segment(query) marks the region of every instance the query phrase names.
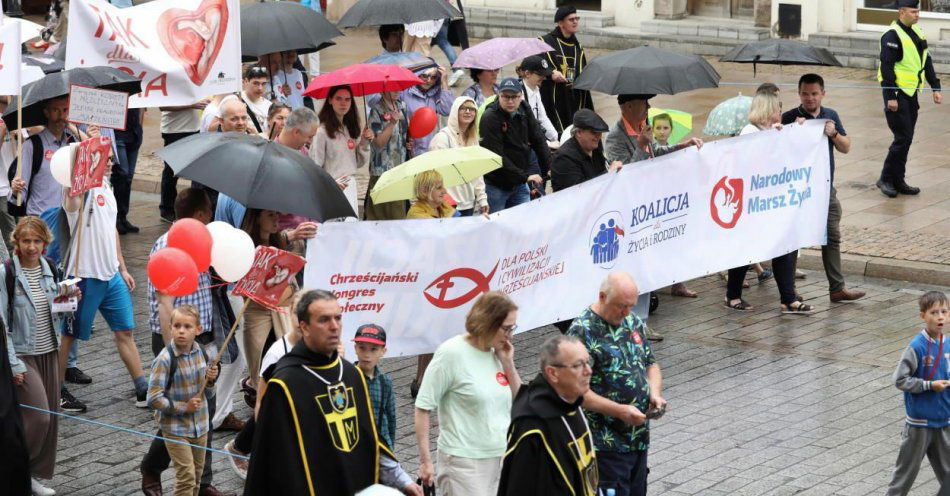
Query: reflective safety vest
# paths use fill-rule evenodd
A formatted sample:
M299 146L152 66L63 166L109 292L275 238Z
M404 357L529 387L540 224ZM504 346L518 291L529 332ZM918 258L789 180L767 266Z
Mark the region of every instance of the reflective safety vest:
M910 97L915 95L923 80L924 67L929 56L929 50L925 48L921 57L911 37L898 25L898 21L893 21L889 30L896 32L902 45L903 53L902 59L894 64L897 86ZM924 32L916 25L910 27L917 34L921 41L925 40ZM884 81L879 67L877 77L879 82Z

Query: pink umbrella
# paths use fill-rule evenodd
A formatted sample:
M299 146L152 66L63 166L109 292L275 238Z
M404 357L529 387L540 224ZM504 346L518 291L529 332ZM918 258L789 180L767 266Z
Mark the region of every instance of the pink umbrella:
M498 69L513 62L519 61L526 57L551 51L555 49L537 38L494 38L480 43L461 52L453 66L455 68L471 68L491 70Z

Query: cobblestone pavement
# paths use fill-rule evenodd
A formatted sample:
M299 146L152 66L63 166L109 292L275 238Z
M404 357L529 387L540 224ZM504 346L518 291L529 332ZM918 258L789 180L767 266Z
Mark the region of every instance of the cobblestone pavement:
M757 77L749 65L719 62L709 59L722 77L720 88L693 91L673 96L659 96L650 102L657 108L673 108L692 113L694 117L694 135L699 136L709 113L716 104L739 93L752 96L758 84L768 81L781 84L784 108L794 108L799 104L795 89L798 77L803 72L816 70L824 76L828 87L824 104L838 111L852 141L852 151L846 155L836 154L836 185L844 213L841 225L846 228L842 252L859 255L948 264L948 250L934 248L947 246L950 229L950 156L946 152L946 144L950 138L950 105L937 106L932 103L929 92L922 93L920 117L907 168L908 182L924 189L919 196L887 199L875 187L891 138L883 117L883 104L875 72L853 68L758 66ZM330 71L378 54L379 46L375 31L347 29L346 36L337 39L337 47L321 52L321 70ZM153 152L162 145L158 127L159 111L147 112L147 130L136 174L135 187L141 191L158 193L162 163ZM594 92L595 107L607 122L614 122L619 116L615 98ZM361 196L368 182L367 170L361 170L358 177ZM457 95L471 83L466 76L454 90ZM433 49L433 57L446 64L441 50ZM590 50L589 59L602 54L603 50ZM512 75L513 67L509 66L502 71L502 76Z
M739 314L721 306L725 288L715 275L690 283L702 296L693 300L661 296L661 305L649 324L667 336L655 349L664 373L665 394L671 405L666 417L653 423L650 485L652 494L809 494L882 494L897 452L903 416L902 397L889 380L902 350L919 326L915 300L926 288L888 281L852 278L849 285L867 290L870 296L858 303L830 305L823 274L809 271L807 280L799 282L799 292L819 310L812 316L781 316L774 282L753 286L745 294L757 311ZM64 495L136 495L140 482L138 467L149 441L146 437L65 418L61 421L57 471L51 485ZM90 386L71 386L71 391L90 405L85 418L151 434L156 428L150 414L133 406L132 386L101 320L91 341L80 346L80 367L95 379ZM142 233L122 237L126 259L141 287L135 292L138 349L146 364L150 362L144 270L151 243L167 228L155 215L157 196L135 193L133 221L143 227ZM414 358L385 359L381 367L394 377L399 412L396 451L406 468L414 472L417 465L408 384L415 372ZM517 363L523 378L529 379L537 373L537 348L555 329L549 327L520 333L515 339ZM214 455L215 485L238 492L243 487L222 456ZM935 494L937 486L930 469L921 470L915 494ZM173 486L173 472L164 472L166 495ZM220 449L234 434L217 437L213 445ZM243 406L238 414L250 415Z

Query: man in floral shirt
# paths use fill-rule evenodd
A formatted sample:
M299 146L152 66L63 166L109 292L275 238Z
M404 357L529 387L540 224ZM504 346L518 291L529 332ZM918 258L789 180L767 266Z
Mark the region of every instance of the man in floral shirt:
M601 286L598 300L574 320L566 334L577 337L586 345L591 358L592 375L589 392L585 394L584 403L595 444L600 479L599 488L606 494L613 488L615 496L632 496L647 495L647 455L649 444L649 428L646 413L650 408L665 408L666 400L661 396L662 376L651 347L645 336L645 325L631 310L638 298L638 289L632 276L624 271L610 274Z

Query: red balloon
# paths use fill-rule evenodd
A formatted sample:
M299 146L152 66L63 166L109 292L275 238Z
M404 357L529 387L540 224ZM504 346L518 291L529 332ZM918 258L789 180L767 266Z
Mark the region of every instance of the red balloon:
M175 222L169 230L167 238L167 246L180 249L187 253L193 259L198 271L203 272L207 271L211 263L212 237L206 226L201 222L192 218L185 218Z
M425 137L433 131L438 121L438 117L435 111L429 107L424 107L417 110L411 117L409 127L409 132L410 136L417 139Z
M149 279L158 291L176 297L186 296L197 291L198 287L198 272L195 262L189 254L178 248L167 247L157 251L149 257L147 272Z

